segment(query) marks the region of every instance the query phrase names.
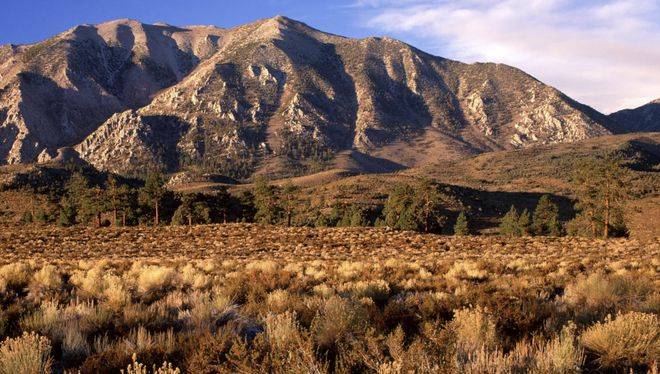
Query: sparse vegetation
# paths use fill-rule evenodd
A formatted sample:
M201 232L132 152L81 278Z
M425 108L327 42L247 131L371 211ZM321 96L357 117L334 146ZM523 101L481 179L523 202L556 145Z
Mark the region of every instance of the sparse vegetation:
M2 352L0 361L86 373L108 370L139 373L214 372L480 372L592 372L601 370L645 372L654 370L658 347L658 243L616 239L607 241L570 237L532 237L444 236L381 228L313 228L230 224L196 226L85 228L39 227L25 233L5 226L1 238L6 255L0 271L0 309Z

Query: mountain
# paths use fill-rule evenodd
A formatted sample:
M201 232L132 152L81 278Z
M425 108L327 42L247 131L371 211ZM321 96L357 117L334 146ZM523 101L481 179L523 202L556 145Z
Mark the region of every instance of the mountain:
M33 46L4 46L0 55L0 135L0 163L23 163L54 158L59 147L74 146L82 159L101 169L131 174L156 166L169 171L187 170L246 178L258 172L274 175L302 174L331 167L339 155L349 152L355 160L382 159L394 168L415 166L484 152L575 141L609 134L614 121L515 68L500 64L485 63L467 64L434 56L391 38L351 39L318 31L302 23L280 16L229 29L142 24L127 20L78 27Z
M627 109L615 112L608 116L615 122L615 127L611 129L617 133L644 132L655 132L660 131L660 98L649 103L634 109Z
M131 20L120 20L97 25L81 25L40 43L22 46L6 45L0 48L0 154L1 163L27 163L56 156L58 148L77 144L94 131L113 114L148 104L155 93L180 81L202 60L214 54L224 31L213 27L198 27L180 28L164 25L147 25Z

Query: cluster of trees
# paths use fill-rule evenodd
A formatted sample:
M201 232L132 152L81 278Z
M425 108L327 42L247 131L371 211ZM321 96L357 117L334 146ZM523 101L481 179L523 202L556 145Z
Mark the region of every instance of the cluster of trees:
M437 183L429 179L424 179L414 184L400 184L393 187L382 207L354 203L346 204L336 201L329 207L323 202L314 206L300 194L299 188L291 184L276 186L259 178L253 188L235 197L220 187L214 194L176 194L167 189L162 175L155 173L149 174L140 187L132 187L111 176L103 183L93 185L82 173L73 173L55 204L57 208L50 214L41 209L31 212L25 220L58 223L63 226L79 224L93 224L97 226L151 224L156 226L166 223L190 225L217 222L239 221L271 224L315 226L319 227L384 226L405 230L465 235L470 233L470 225L465 212L461 212L452 225L448 225L452 215L446 207L448 199L441 191ZM621 160L614 155L601 159L585 160L575 172L576 217L564 225L559 219L559 208L549 195L542 195L532 213L526 209L519 212L513 205L501 220L499 230L501 235L516 236L543 235L558 236L562 234L605 237L626 235L627 231L623 217L623 206L628 195L625 183L626 171L621 166Z
M440 232L447 223L447 213L443 204L443 198L434 182L425 178L415 186L404 184L396 186L390 194L385 204L383 211L384 226L405 230L410 230L426 232Z
M424 180L415 185L402 184L395 186L382 209L358 203L342 203L338 201L333 202L329 208L323 202L315 206L309 206L309 202L301 201L298 187L292 185L276 186L261 179L256 182L252 192L254 211L254 221L265 224L302 225L321 227L343 227L386 226L404 230L412 230L426 232L447 232L448 212L444 207L443 198L436 183L429 180ZM463 213L459 230L465 235L468 231L467 219Z
M548 236L559 236L563 234L563 228L559 218L559 209L556 203L552 201L549 195L542 195L532 215L526 208L519 214L516 208L512 206L502 219L499 228L500 234L510 236L528 236L533 235Z
M104 183L93 184L84 174L76 172L72 174L60 195L51 198L51 209L34 209L23 217L24 221L33 221L46 223L53 222L63 226L70 226L78 224L91 224L97 226L124 226L140 224L160 225L165 223L180 224L196 224L237 220L250 215L252 200L241 196L237 198L230 195L226 189L219 188L216 193L209 195L196 193L186 194L175 194L166 188L163 176L157 173L148 174L141 187L133 187L123 183L111 175Z
M611 153L602 158L591 158L583 160L574 171L573 175L574 187L574 193L577 200L575 207L577 213L575 218L563 225L559 219L559 208L548 195L542 195L532 215L525 209L519 214L513 205L502 219L499 230L501 234L512 236L541 235L559 236L565 234L577 236L604 237L626 236L628 232L624 218L624 205L629 196L629 190L626 184L628 171L622 164L622 158L615 153Z

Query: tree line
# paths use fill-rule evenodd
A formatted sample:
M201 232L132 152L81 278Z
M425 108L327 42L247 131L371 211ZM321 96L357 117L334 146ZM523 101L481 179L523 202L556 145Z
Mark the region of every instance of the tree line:
M391 189L382 207L336 201L313 205L301 198L300 188L289 183L281 186L272 184L263 179L257 179L252 188L237 194L230 194L226 188L219 187L213 194L191 193L177 194L166 188L164 177L156 172L148 174L139 188L120 183L112 174L103 184L94 185L81 173L73 173L56 203L57 209L47 215L43 210L29 214L25 221L55 222L62 226L85 224L99 226L160 225L168 223L183 225L231 222L253 222L291 226L296 225L324 227L375 226L423 232L465 235L475 232L467 210L460 211L457 216L447 208L449 197L442 193L439 184L430 179L423 179L411 184L401 183ZM572 235L607 237L626 235L627 231L623 217L623 206L627 198L625 169L621 167L621 159L614 156L603 158L586 160L575 170L573 179L577 216L568 222L561 222L558 204L548 195L541 196L533 210L524 209L520 212L513 205L500 220L499 234L511 236L545 235L549 236Z
M576 200L574 207L576 214L574 218L564 223L559 220L559 209L556 203L552 201L549 195L542 196L532 214L525 209L520 214L513 205L502 219L499 228L501 234L510 236L543 235L557 236L566 235L609 238L628 235L624 214L625 203L630 199L630 190L626 182L630 179L628 169L624 167L622 157L616 153L611 153L602 158L589 158L582 160L572 172L572 187Z

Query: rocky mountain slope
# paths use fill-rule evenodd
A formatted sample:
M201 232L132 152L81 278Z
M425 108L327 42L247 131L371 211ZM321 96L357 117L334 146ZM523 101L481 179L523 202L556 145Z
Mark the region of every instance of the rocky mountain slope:
M612 131L619 133L642 132L655 132L660 131L660 98L649 103L634 109L627 109L615 112L609 116L616 124Z
M202 60L214 54L224 31L211 27L197 27L181 28L165 25L148 25L130 20L119 20L98 25L84 25L75 27L52 38L36 44L23 46L5 45L0 48L0 163L27 163L56 156L58 148L78 144L113 114L148 104L155 93L180 81Z
M348 151L385 159L396 167L412 166L489 151L574 141L609 134L612 120L513 67L499 64L466 64L429 55L404 43L388 38L351 39L325 33L284 17L277 17L226 30L209 27L176 27L121 20L94 26L80 26L33 46L4 46L0 53L0 163L23 163L55 157L57 148L75 145L82 158L98 168L124 173L135 173L154 166L170 171L193 170L245 178L257 173L299 174L328 167L337 154Z

